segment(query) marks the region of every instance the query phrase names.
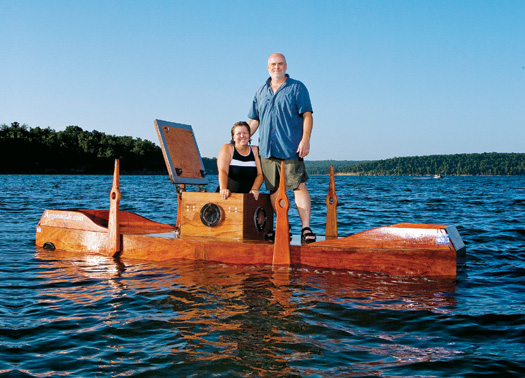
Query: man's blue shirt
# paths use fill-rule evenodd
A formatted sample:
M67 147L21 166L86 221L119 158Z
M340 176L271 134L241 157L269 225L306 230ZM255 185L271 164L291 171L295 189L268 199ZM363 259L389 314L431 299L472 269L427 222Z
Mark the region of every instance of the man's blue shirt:
M303 112L313 112L308 91L302 82L292 79L286 74L287 79L274 94L271 85L271 77L256 92L247 118L259 121L259 152L261 157L266 158L273 157L283 159L293 159L298 158L297 150L303 134Z

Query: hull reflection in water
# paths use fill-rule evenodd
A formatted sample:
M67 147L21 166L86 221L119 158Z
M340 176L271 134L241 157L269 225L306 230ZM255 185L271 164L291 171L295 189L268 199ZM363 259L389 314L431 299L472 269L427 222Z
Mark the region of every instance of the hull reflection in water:
M288 309L293 309L301 295L290 290L291 286L305 286L311 288L312 292L303 293L310 301L313 297L326 302L350 304L357 308L367 308L399 310L425 310L442 312L456 304L454 294L457 280L448 278L395 277L371 273L361 273L314 269L263 266L253 267L208 263L201 261L178 261L145 263L144 261L92 254L74 253L62 251L47 251L42 248L37 247L36 257L52 264L67 281L70 277L115 280L119 280L123 274L132 278L134 273L142 272L143 267L148 267L162 276L152 281L159 290L174 287L183 287L192 288L198 286L214 292L213 288L244 286L245 276L254 272L267 277L271 283L273 299ZM150 288L140 276L135 288L140 289ZM57 280L57 271L53 270L48 274L43 274L43 278ZM215 294L220 296L223 291L219 290Z
M69 314L61 320L80 321L80 328L73 332L89 337L102 337L99 354L117 364L127 362L125 354L130 352L130 340L148 343L148 356L141 357L150 364L160 357L168 366L178 361L190 362L195 369L200 363L235 366L236 374L243 376L243 371L259 371L262 376L294 374L321 374L324 368L321 361L337 350L342 354L333 360L341 371L347 371L345 359L356 360L350 371L363 372L382 364L386 367L405 364L408 359L442 360L445 354L454 352L444 348L413 345L413 337L408 334L411 322L445 313L454 308L455 281L449 279L395 278L389 276L301 269L239 266L186 261L155 263L57 251L51 252L38 248L36 258L42 261L41 279L54 284L39 291L41 304L58 308L66 301L75 303L75 307L88 309L91 320L86 328L81 327L87 321L77 314ZM403 313L401 321L389 314ZM119 349L118 344L129 345Z

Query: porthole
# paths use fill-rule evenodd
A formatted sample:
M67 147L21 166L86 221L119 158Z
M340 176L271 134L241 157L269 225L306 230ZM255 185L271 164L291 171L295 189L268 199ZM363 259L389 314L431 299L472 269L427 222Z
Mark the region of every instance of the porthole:
M203 224L209 227L213 227L217 225L222 219L222 212L219 206L215 204L211 203L207 203L201 208L200 215L201 220Z
M262 232L265 228L267 220L266 212L264 208L262 207L258 207L255 212L254 215L254 222L256 229L260 232Z
M55 247L53 243L48 241L44 243L43 247L45 250L54 251L55 249Z

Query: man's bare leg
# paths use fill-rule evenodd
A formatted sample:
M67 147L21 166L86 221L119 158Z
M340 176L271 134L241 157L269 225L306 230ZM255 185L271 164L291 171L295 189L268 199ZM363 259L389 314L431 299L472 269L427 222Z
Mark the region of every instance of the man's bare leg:
M305 183L301 183L298 188L294 190L295 203L302 223L302 228L308 227L310 226L311 208L311 200L310 195Z

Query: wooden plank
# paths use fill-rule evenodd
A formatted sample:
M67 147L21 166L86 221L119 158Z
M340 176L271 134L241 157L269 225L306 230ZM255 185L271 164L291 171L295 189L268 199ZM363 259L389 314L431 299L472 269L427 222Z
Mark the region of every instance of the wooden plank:
M102 232L98 231L73 229L42 225L37 225L36 240L36 245L42 247L48 242L52 243L56 249L65 250L74 252L97 253L106 255L107 245L107 231Z
M44 211L44 212L37 227L40 226L45 226L81 230L87 230L103 232L107 232L107 219L101 221L105 222L105 226L95 221L95 219L100 221L96 216L92 216L76 210L57 210L49 209Z
M296 265L339 270L377 272L391 275L408 276L456 277L457 272L456 250L446 248L437 250L430 247L395 248L377 248L346 245L337 246L319 246L319 242L311 245L290 247L291 264ZM187 238L179 239L174 232L150 235L127 234L122 232L121 257L154 261L165 261L173 259L205 260L226 263L251 265L256 264L268 265L273 263L274 255L274 245L261 241L241 241L213 238ZM46 241L53 242L57 249L87 253L104 253L107 233L101 232L77 230L43 226L37 229L37 246L43 246Z
M205 176L205 171L192 127L188 125L159 120L155 120L154 122L159 139L168 172L173 183L178 184L185 184L204 185L208 184L208 180Z
M258 240L263 240L266 233L272 228L273 222L273 211L268 194L260 194L258 201L255 201L252 194L236 193L232 193L228 199L224 200L220 197L220 193L194 192L183 192L181 206L179 210L181 215L181 237L189 237L199 236L224 238ZM220 213L219 219L218 223L210 226L205 224L201 217L201 213L204 207L209 204L216 205ZM255 222L255 217L259 208L263 209L267 219L266 223L262 229L257 229Z

